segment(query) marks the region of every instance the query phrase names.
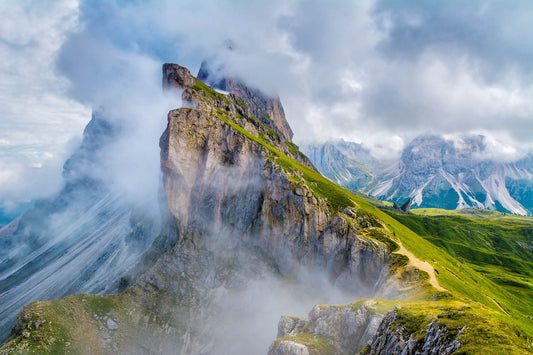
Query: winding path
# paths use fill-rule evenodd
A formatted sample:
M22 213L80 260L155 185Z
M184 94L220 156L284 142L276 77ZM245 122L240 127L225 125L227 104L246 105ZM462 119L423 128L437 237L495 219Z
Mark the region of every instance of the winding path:
M399 240L398 242L401 248L395 253L398 253L406 256L410 259L408 265L411 265L415 267L428 273L430 277L429 283L436 289L440 291L449 291L442 287L438 282L435 275L435 271L432 265L426 261L423 261L415 257L415 255L408 251Z

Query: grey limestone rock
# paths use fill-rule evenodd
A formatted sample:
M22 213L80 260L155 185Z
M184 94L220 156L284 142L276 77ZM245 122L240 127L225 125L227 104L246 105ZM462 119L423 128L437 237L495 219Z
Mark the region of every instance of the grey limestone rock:
M352 304L341 306L325 306L315 305L309 314L309 318L282 317L278 325L278 340L273 343L270 354L273 354L272 349L278 349L280 342L287 341L298 342L297 335L303 333L324 338L332 345L336 354L351 354L359 352L372 338L376 332L383 317L383 315L371 308L376 304L372 299L359 304ZM288 352L279 354L293 354Z
M118 328L118 324L113 319L109 318L106 321L107 328L110 330L117 330Z
M464 328L460 330L455 336L449 336L446 328L438 324L436 320L432 321L425 329L415 331L420 334L411 333L406 336L405 329L402 325L396 323L397 319L397 315L396 311L391 311L386 315L369 345L365 349L362 354L372 355L391 354L422 355L452 354L460 348L461 344L458 339ZM423 337L418 336L424 333Z
M279 343L272 345L267 355L309 355L309 352L306 346L292 341L280 341Z

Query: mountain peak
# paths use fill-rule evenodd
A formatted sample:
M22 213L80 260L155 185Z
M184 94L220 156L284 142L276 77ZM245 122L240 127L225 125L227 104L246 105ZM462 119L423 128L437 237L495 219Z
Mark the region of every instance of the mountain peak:
M233 94L243 100L250 109L252 114L258 119L269 126L289 141L292 141L293 133L286 119L284 111L279 96L272 97L264 93L260 90L247 85L242 81L230 75L225 69L223 65L213 66L209 61L203 61L199 70L197 78L208 85L215 89L222 90Z
M191 87L195 85L195 79L187 68L181 66L177 64L171 63L164 63L162 69L163 73L162 78L162 85L164 89L170 89L172 88L182 90L187 87Z
M399 160L391 166L367 159L368 153L354 143L338 141L304 148L311 160L321 172L342 186L369 194L375 197L398 203L410 198L413 206L417 208L432 208L459 209L467 207L484 208L524 215L533 213L533 207L531 198L533 169L530 156L511 162L500 161L492 157L493 151L487 142L487 137L479 135L447 136L423 135L412 140L404 149Z
M212 70L204 60L198 76L204 79L203 81L193 76L189 70L177 64L165 63L162 69L163 77L162 81L164 89L182 91L181 98L188 107L212 114L216 112L230 115L244 127L248 130L258 131L266 142L305 165L316 170L308 158L299 151L298 147L291 142L293 133L287 121L279 98L271 98L259 90L248 87L241 81L227 77L220 79L219 73L223 73L223 68Z

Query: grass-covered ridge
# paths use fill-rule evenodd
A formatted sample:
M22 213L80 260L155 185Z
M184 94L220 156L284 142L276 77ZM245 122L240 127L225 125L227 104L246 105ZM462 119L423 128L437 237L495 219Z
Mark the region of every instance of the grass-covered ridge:
M486 216L478 217L458 213L452 214L424 216L410 215L397 215L396 217L426 239L446 250L460 261L482 266L495 265L515 274L523 276L525 282L533 280L533 220L529 218L502 216L498 214L491 218ZM533 283L529 286L533 291Z
M478 304L471 302L452 301L422 302L403 302L378 300L376 307L382 312L389 310L396 313L396 320L392 326L403 334L404 339L409 339L412 335L416 340L424 337L430 323L435 322L435 326L445 330L446 337L453 338L458 337L459 342L463 344L456 353L461 354L483 353L490 354L523 354L531 351L532 339L523 332L520 327L499 318L498 312L488 310Z
M495 274L509 267L521 268L527 278L527 267L531 273L529 256L515 245L511 247L515 252L517 262L523 261L522 267L513 262L510 266L504 266L510 256L500 256L502 264L491 270L489 266L481 270L477 265L465 262L465 258L460 258L450 249L416 233L424 234L424 229L417 229L414 224L400 218L396 215L387 213L375 207L364 199L348 190L337 185L317 172L291 158L259 137L253 135L234 122L229 116L220 111L218 117L233 128L268 149L277 163L291 175L299 176L312 190L316 197L325 198L331 212L338 212L348 206L353 206L371 213L384 222L389 229L398 237L403 245L418 258L429 262L436 271L436 276L440 285L452 292L456 299L475 302L481 306L474 309L488 314L507 324L516 325L526 337L533 339L533 293L523 288L519 290L508 287L502 287L502 282L498 283ZM513 226L517 218L502 214L503 222L496 223L492 220L485 221L483 234L492 228L505 228L500 224L508 220L510 231L519 231L524 237L518 241L527 242L527 231ZM449 225L438 218L432 227L442 232L448 230ZM531 281L527 282L517 274L508 280L530 285ZM486 245L486 249L493 255L498 254L498 245ZM464 234L460 233L453 238L469 238ZM446 232L451 235L462 227ZM533 223L531 219L520 217L529 223ZM402 214L408 218L419 218ZM486 273L491 273L493 277L488 277ZM507 244L504 240L502 247Z

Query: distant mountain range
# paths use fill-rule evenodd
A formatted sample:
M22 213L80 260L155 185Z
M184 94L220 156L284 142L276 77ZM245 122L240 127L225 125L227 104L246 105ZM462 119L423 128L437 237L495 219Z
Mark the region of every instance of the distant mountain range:
M368 150L359 144L340 140L302 146L302 150L311 160L320 172L341 186L367 193L380 199L401 203L411 197L413 207L456 209L471 207L482 208L523 215L533 215L533 154L514 162L503 162L490 158L486 137L479 135L474 135L462 138L459 142L436 136L421 136L415 139L405 147L399 159L392 161L381 161L373 157Z

